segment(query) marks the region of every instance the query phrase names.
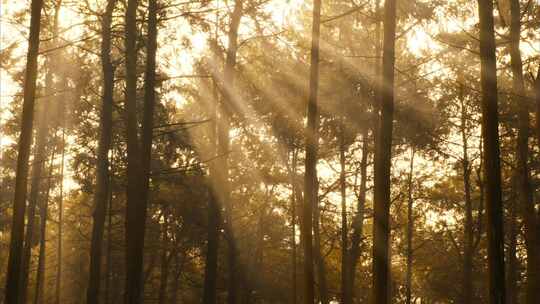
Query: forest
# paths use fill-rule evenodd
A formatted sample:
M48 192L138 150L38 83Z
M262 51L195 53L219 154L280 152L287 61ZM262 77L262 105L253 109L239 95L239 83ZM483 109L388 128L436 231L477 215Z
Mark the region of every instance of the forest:
M540 0L0 0L0 304L143 304L216 303L367 304L540 304Z

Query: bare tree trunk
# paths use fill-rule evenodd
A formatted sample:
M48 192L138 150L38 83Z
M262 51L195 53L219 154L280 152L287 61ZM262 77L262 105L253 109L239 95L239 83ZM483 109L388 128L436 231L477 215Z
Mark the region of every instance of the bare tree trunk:
M113 192L112 188L113 176L112 169L113 171L113 161L114 159L112 155L109 161L111 170L109 173L109 183L108 212L107 235L107 245L106 268L105 288L104 297L104 303L108 304L111 303L111 291L110 293L112 270L112 246L113 242L112 237L112 231L113 199Z
M41 190L42 172L47 159L46 152L46 148L48 140L50 122L47 116L47 112L46 107L52 103L52 98L48 98L44 100L48 104L38 104L37 109L39 116L37 123L37 128L36 143L34 149L34 155L32 167L32 173L28 205L26 230L23 255L22 264L21 289L21 294L20 303L25 304L27 300L28 290L29 270L31 262L31 253L35 243L35 236L34 238L35 227L36 209L39 203ZM47 63L48 66L45 83L47 96L54 95L53 67L55 62L51 56Z
M225 208L225 219L224 226L228 248L227 257L229 271L227 303L231 304L236 304L238 300L238 288L239 270L241 267L238 260L238 250L233 229L232 218L232 204L230 194L229 173L228 175L229 162L228 155L230 148L230 140L229 136L230 126L230 121L234 105L234 89L235 71L238 43L238 31L241 18L243 14L243 0L235 0L234 8L230 16L230 21L228 35L228 43L225 66L224 65L223 85L222 92L224 97L220 105L218 131L218 155L222 156L222 162L218 174L218 183L221 190L218 197L219 201Z
M296 233L296 206L297 202L296 197L298 190L296 186L297 160L297 155L296 148L293 147L292 153L292 157L291 172L289 173L291 177L291 185L292 189L291 198L291 242L292 250L291 254L292 262L292 299L291 303L296 304L297 302L297 256Z
M497 84L493 8L493 0L478 0L480 23L480 49L482 101L481 99L484 152L486 187L486 196L488 248L489 300L489 304L505 304L505 296L504 239L502 213L501 175L499 142L498 119Z
M141 171L139 165L141 159L138 130L137 111L137 23L136 19L138 4L138 0L128 0L125 18L126 86L125 107L126 115L127 147L127 195L126 218L126 276L125 299L125 304L139 304L141 291L142 279L142 260L137 260L136 253L140 236L133 233L137 230L136 225L140 225L143 223L137 222L137 211L138 207L142 202L140 199L140 186Z
M28 163L32 138L35 96L37 72L37 60L39 48L39 39L41 12L43 4L43 0L32 0L31 5L31 15L29 41L25 73L22 120L21 132L19 138L15 186L13 205L13 211L10 241L10 247L6 280L5 299L6 304L19 304L21 297L21 279L22 255L24 232L24 221L26 205L28 170Z
M167 291L169 271L169 264L170 258L174 252L168 253L169 248L168 231L168 221L166 213L164 216L164 221L162 235L162 246L163 246L160 264L160 284L158 300L158 304L165 304L166 302Z
M31 252L35 242L34 238L36 210L39 198L40 190L40 183L42 178L41 174L46 160L45 155L47 136L48 123L45 117L45 108L40 108L41 116L38 123L38 130L36 147L32 167L32 173L31 186L28 207L26 230L23 254L22 263L21 286L20 304L25 304L27 299L29 271L31 260Z
M518 124L517 151L517 176L518 186L517 190L520 209L522 210L524 222L525 240L527 255L527 269L526 304L538 303L539 300L538 295L539 291L537 290L540 272L539 265L537 264L538 258L536 232L536 217L530 182L528 162L529 152L528 144L529 132L529 109L527 101L523 76L523 67L520 50L521 17L519 0L510 0L511 15L510 36L511 40L510 47L511 64L513 77L513 92L512 99L518 104L517 108Z
M518 304L518 287L517 283L518 279L518 262L516 254L517 240L517 202L515 197L511 197L509 215L510 219L508 236L509 234L509 243L507 251L507 270L508 268L507 277L507 304ZM513 177L513 189L517 189L516 182L517 177ZM513 192L517 194L517 190Z
M540 145L540 64L537 71L537 74L534 89L535 101L536 109L535 113L536 119L536 126L535 124L536 131L536 135L538 144Z
M536 133L538 142L540 145L540 67L539 67L536 78L534 92L535 90L536 108ZM536 241L537 262L536 260L537 265L540 265L540 210L537 211L536 218L536 237L537 243ZM537 297L540 297L540 279L537 280L537 285L536 289L538 293Z
M471 166L469 161L468 150L467 119L467 111L462 87L460 87L461 117L461 125L460 125L463 148L463 157L461 163L463 174L463 178L465 209L464 242L463 265L463 304L472 304L473 296L472 274L474 244L473 225L473 221L470 178L471 176Z
M363 234L364 217L365 209L367 186L367 164L369 151L368 146L368 130L364 129L362 137L363 141L362 148L362 153L360 167L361 180L360 181L360 188L357 201L358 201L356 214L353 220L352 227L353 230L351 240L351 245L349 257L350 261L349 272L348 287L350 291L348 295L351 298L346 300L346 303L352 303L354 295L354 291L357 264L361 255L361 245Z
M214 105L209 114L212 118L210 125L209 137L211 142L210 147L214 161L209 162L209 176L210 178L208 188L208 201L207 205L208 211L207 217L208 221L207 234L207 242L205 262L205 268L203 294L203 304L212 304L216 303L216 287L217 277L218 255L221 221L221 207L218 200L219 194L219 187L217 184L218 175L217 162L217 125L219 96L218 95L218 82L214 74L213 80L213 89ZM219 18L216 11L216 25ZM215 39L217 40L217 27L216 29Z
M342 303L349 304L348 300L352 298L349 294L352 291L347 287L347 282L349 277L348 272L352 271L349 267L349 255L348 234L349 234L347 221L346 188L346 159L345 152L346 148L345 139L345 110L343 106L340 121L339 148L340 168L340 178L341 211L341 291Z
M101 261L104 229L107 205L107 200L109 196L109 161L108 154L111 146L112 128L113 95L114 87L114 69L111 60L111 32L112 14L117 0L108 0L105 12L102 19L101 61L103 76L103 89L102 106L100 118L100 135L98 145L98 149L96 175L96 186L94 198L94 205L92 235L90 253L90 261L88 283L86 298L87 304L97 304L99 301L101 274Z
M307 125L305 133L305 139L306 143L305 152L305 166L303 220L302 230L304 251L304 304L313 304L315 300L314 289L314 280L312 234L313 220L313 209L318 204L317 191L317 168L318 138L319 118L317 101L318 97L319 71L319 48L320 30L321 0L313 0L312 35L310 72L309 95L307 110Z
M390 270L389 259L389 236L390 232L389 221L390 195L390 177L392 138L394 103L394 73L395 51L396 11L396 0L385 0L384 35L383 60L383 70L382 85L380 93L380 101L381 113L377 143L378 147L375 157L374 184L374 191L373 260L373 292L372 297L373 303L382 304L389 304L389 274Z
M329 304L329 299L327 286L326 271L326 267L323 255L322 254L320 230L320 208L318 199L316 196L316 203L313 209L313 242L313 249L315 256L315 262L317 269L318 284L319 298L320 303L325 304ZM316 182L315 190L315 194L317 197L318 189L318 182Z
M54 166L55 152L53 147L49 168L49 174L47 183L48 183L45 197L42 201L40 207L40 236L39 253L37 270L36 277L36 285L34 297L34 304L44 303L45 270L45 262L46 254L45 250L46 242L46 226L48 214L48 203L52 186L52 182Z
M61 304L62 280L62 265L63 261L62 257L63 239L63 210L64 190L63 185L64 177L65 155L65 147L66 143L65 136L65 122L63 122L62 131L62 146L61 157L60 180L60 195L58 203L58 208L59 212L58 219L58 232L57 255L56 284L55 297L55 304Z
M157 36L157 17L158 7L157 0L149 0L148 29L144 90L144 98L141 146L139 143L136 100L137 80L136 68L137 64L136 43L137 30L136 23L137 0L129 0L126 15L126 78L127 92L126 101L127 123L128 163L127 214L126 229L126 239L127 243L126 262L127 270L126 279L126 303L133 304L142 303L143 285L143 266L144 238L149 190L150 168L152 141L153 118L155 101L155 91Z
M413 187L414 161L415 155L415 148L411 146L411 155L409 172L408 181L408 193L407 216L407 258L406 281L406 303L411 304L412 296L412 281L413 259L413 243L414 223L413 206L414 208Z

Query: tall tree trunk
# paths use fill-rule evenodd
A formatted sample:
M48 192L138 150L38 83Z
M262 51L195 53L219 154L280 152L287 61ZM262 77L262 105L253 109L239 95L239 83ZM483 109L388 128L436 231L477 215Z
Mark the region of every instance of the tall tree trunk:
M43 0L32 0L31 5L31 13L30 30L25 75L21 132L19 138L15 184L10 242L10 247L6 279L5 298L6 304L19 304L21 297L21 268L24 231L24 219L26 206L26 202L28 171L28 163L32 138L35 96L37 72L37 60L39 48L39 39L41 12L43 4Z
M297 202L296 197L298 190L296 186L297 160L297 155L296 148L293 147L292 152L292 161L291 168L289 173L291 180L291 186L292 190L291 197L291 252L292 279L292 283L291 287L292 291L292 296L291 303L296 304L297 302L297 255L296 232L296 206Z
M25 304L27 299L29 272L31 261L31 252L35 242L34 238L36 210L40 194L40 186L42 178L42 170L46 161L45 153L46 149L48 128L48 119L46 119L46 111L44 107L46 105L40 105L38 108L40 113L40 117L38 121L38 130L33 162L32 167L32 173L30 193L29 197L26 230L22 262L21 285L21 292L20 303ZM52 75L48 75L48 84L51 85Z
M463 180L465 208L464 242L463 265L463 304L472 304L473 296L472 274L474 242L472 203L471 196L471 185L470 181L471 173L471 166L469 161L468 148L467 121L467 111L463 91L463 87L460 87L461 117L461 125L460 125L463 148L463 157L461 163L463 174Z
M164 215L164 221L162 235L162 246L163 246L160 264L160 283L158 301L159 304L166 304L166 299L168 282L169 270L169 264L170 258L174 252L168 253L169 248L168 233L168 222L167 215Z
M536 123L535 125L536 131L537 142L540 146L540 64L537 71L536 81L535 82L534 89L535 105L536 113L535 112L536 119Z
M358 200L356 213L352 223L352 228L353 230L351 240L351 245L349 257L350 260L348 286L349 291L348 295L351 299L346 299L345 303L352 303L354 295L354 291L357 264L361 255L361 245L363 234L364 217L365 209L367 186L367 164L369 151L368 146L368 129L364 129L362 137L363 141L362 148L362 153L360 165L360 173L361 175L360 186L357 202Z
M220 206L216 198L216 195L209 190L208 207L208 226L207 249L205 264L204 286L203 295L203 304L212 304L216 303L217 266L218 260L219 234L221 218Z
M36 285L34 297L34 304L44 303L44 293L45 277L46 239L46 226L48 214L48 205L52 183L53 174L54 166L55 152L54 147L51 156L49 168L49 173L47 181L48 185L47 186L46 194L44 198L41 202L40 209L40 234L39 253L36 277Z
M413 243L414 223L413 206L414 208L413 187L414 161L415 157L415 148L411 146L411 155L409 171L408 182L408 193L407 216L407 258L406 281L406 303L411 304L412 296L412 282L413 260Z
M65 148L66 144L65 133L65 122L63 118L62 127L62 137L61 142L62 148L61 152L60 177L60 193L58 203L58 209L59 211L57 227L58 231L57 250L57 260L55 292L55 304L61 304L62 282L62 275L63 269L62 265L63 261L62 257L63 243L63 210L64 190L63 185L64 177L65 155Z
M137 108L137 23L136 19L138 4L138 0L128 0L125 18L125 23L126 91L125 102L127 142L127 195L126 218L126 273L125 304L136 304L140 303L140 297L142 274L142 260L138 261L135 254L138 240L141 236L134 233L137 230L136 225L140 225L143 223L137 222L137 210L141 204L140 195L140 183L141 171L139 165L141 159L138 133Z
M218 93L218 81L215 74L212 80L213 84L213 92L214 104L209 114L212 118L209 135L211 153L214 160L209 163L209 175L210 179L208 183L207 216L208 221L207 234L207 240L205 262L204 284L203 289L203 304L212 304L216 303L216 291L218 258L218 254L221 222L221 207L218 200L219 194L217 159L217 125L219 96ZM219 19L218 11L216 13L216 25ZM214 39L217 41L217 27ZM213 54L217 57L217 53Z
M222 160L218 174L218 183L221 190L219 194L219 201L225 208L225 219L224 226L228 248L227 257L229 271L227 303L231 304L236 304L238 300L238 281L240 265L238 259L238 250L233 229L232 218L232 204L230 195L229 172L229 160L228 156L230 148L230 140L229 136L230 126L230 121L234 105L234 89L235 71L238 43L238 31L241 18L243 14L243 0L234 0L234 8L230 16L230 21L228 35L228 44L223 79L223 89L222 87L223 98L219 108L218 139L218 155L222 156Z
M538 144L540 144L540 67L539 67L536 78L534 92L535 90L536 108L536 132ZM537 265L540 265L540 210L537 211L536 218L536 240L537 240L536 244L537 262L536 260ZM540 279L537 280L537 285L536 289L539 294L536 296L540 297Z
M530 182L528 163L529 152L528 149L529 127L529 107L525 95L526 95L523 75L523 67L520 50L521 16L519 0L510 0L510 7L511 13L510 36L511 40L510 47L511 64L513 77L513 99L517 106L518 126L517 149L517 175L518 187L517 189L519 205L522 212L524 221L525 241L527 256L527 270L526 303L529 304L538 303L540 299L538 296L539 291L537 290L540 278L540 265L537 264L538 258L536 232L536 217Z
M314 289L314 280L312 235L313 219L313 208L318 204L317 183L317 176L318 130L319 126L318 107L317 103L318 97L319 71L319 50L320 30L321 0L313 0L312 32L311 56L310 69L309 96L307 108L307 124L305 134L305 139L306 143L305 154L304 202L302 219L303 221L302 229L304 253L304 304L313 304L315 300Z
M381 113L377 143L378 147L375 155L374 186L374 191L373 260L373 292L372 297L373 303L382 304L389 304L389 236L390 232L389 221L390 195L390 177L392 138L394 103L394 73L395 51L396 13L396 0L385 0L384 35L382 82L382 86L380 92L380 101Z
M509 243L507 251L507 287L507 304L518 304L518 287L517 283L518 279L518 262L516 254L517 240L517 208L518 204L515 197L513 197L509 203L509 218L509 230L508 235L509 239L508 243ZM517 189L517 177L513 177L513 189ZM517 194L517 190L513 192Z
M117 0L108 0L105 12L102 18L101 64L102 65L103 79L102 106L100 118L100 135L98 145L96 175L96 186L94 198L94 204L93 221L90 254L90 261L88 283L86 298L87 304L97 304L99 301L99 296L101 273L101 261L104 229L107 205L107 200L109 196L109 159L108 154L111 146L112 130L113 93L114 89L114 72L110 54L111 48L111 32L112 14Z
M495 46L494 29L493 0L478 0L480 23L480 43L481 77L482 98L481 100L484 152L486 187L486 196L488 248L489 304L505 304L505 294L504 243L502 213L501 174L498 123L498 111Z
M37 128L36 143L34 149L34 155L32 167L32 173L28 205L26 230L22 264L21 289L21 296L20 303L25 304L27 299L28 290L29 270L31 262L31 253L35 243L35 225L36 209L40 202L42 174L47 159L46 152L46 148L48 140L50 120L47 116L47 107L53 103L53 98L50 97L42 100L47 104L37 104L37 111L39 115L37 122ZM54 59L55 53L47 59L47 72L45 82L45 86L46 96L52 96L56 93L54 91L53 68L57 62ZM54 28L52 32L58 32Z
M349 277L348 272L352 271L349 267L349 254L348 235L349 233L347 219L346 179L346 157L345 152L346 148L345 139L345 108L343 105L340 120L339 148L340 168L340 175L339 180L340 184L341 206L341 291L342 303L346 304L350 304L350 302L345 302L351 299L350 290L347 286L347 282Z
M144 91L144 98L141 146L139 143L136 100L137 94L137 79L136 68L137 64L136 41L137 32L136 23L137 0L129 0L126 15L126 104L127 120L128 172L126 239L127 243L126 262L127 269L126 282L126 303L133 304L138 304L142 302L143 286L143 265L144 239L149 191L150 168L152 144L153 116L155 101L156 57L157 43L157 15L158 7L157 0L149 0L148 28Z
M319 302L323 304L329 304L329 299L326 275L326 267L323 254L322 253L320 225L321 218L320 213L320 207L317 195L318 191L318 183L316 180L315 192L314 190L316 204L314 205L313 212L313 249L315 256L315 262L317 269L318 284L319 298Z
M112 246L113 242L112 238L112 234L113 198L113 191L112 187L113 179L113 157L112 154L109 161L111 170L109 173L109 178L108 209L107 238L107 244L106 269L105 286L104 299L104 303L108 304L111 303L111 295L112 265Z

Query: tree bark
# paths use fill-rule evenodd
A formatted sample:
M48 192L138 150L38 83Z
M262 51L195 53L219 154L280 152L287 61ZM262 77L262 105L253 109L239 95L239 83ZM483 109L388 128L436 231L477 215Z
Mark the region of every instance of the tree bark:
M226 58L223 75L223 89L222 87L223 98L219 108L218 137L218 155L222 156L220 168L217 173L218 183L220 189L218 197L220 204L225 207L225 218L224 226L228 248L227 257L229 272L227 302L230 304L236 304L238 300L238 292L239 270L241 266L238 260L238 250L232 222L232 205L230 192L229 175L229 161L228 156L230 148L230 140L229 136L230 126L230 122L234 105L234 89L235 71L238 43L238 31L243 11L243 0L235 0L234 8L230 16L230 21L228 35L228 42Z
M209 138L211 142L210 145L213 160L209 164L208 200L207 205L208 210L207 217L208 222L207 233L207 239L205 263L204 285L203 290L203 304L212 304L216 303L216 294L218 255L221 221L221 207L218 199L219 195L218 176L217 158L218 153L217 148L217 125L219 96L218 93L218 81L215 74L213 78L213 92L214 104L209 114L212 118L210 125ZM216 25L219 18L216 12ZM216 28L215 38L217 41L217 30ZM217 53L213 54L217 57Z
M292 268L291 303L296 304L298 295L297 290L297 255L296 232L296 222L297 218L296 213L296 208L297 200L296 198L298 190L296 186L297 162L297 155L296 148L292 147L292 158L291 165L288 170L288 172L291 182L291 266Z
M53 173L54 167L55 151L53 147L50 160L48 182L45 198L41 201L40 210L40 234L39 253L36 277L36 285L34 297L34 304L44 303L45 270L46 246L46 225L48 214L48 205L52 183Z
M372 299L373 303L382 304L389 304L389 237L390 179L392 138L394 103L394 73L395 51L396 13L396 0L385 0L383 61L382 78L382 84L380 94L380 102L381 112L377 144L378 148L375 155L374 186L374 192L373 259L373 290Z
M113 179L113 171L112 171L114 159L112 155L109 161L111 170L109 173L109 186L108 209L107 238L107 244L106 269L105 287L104 298L104 303L108 304L111 303L111 292L112 268L112 246L113 242L112 238L112 234L113 198L113 191L112 187Z
M152 141L153 117L155 101L156 57L157 43L157 15L158 7L157 0L150 0L148 10L148 28L144 91L144 97L141 144L139 144L137 112L137 74L136 70L137 62L136 40L137 36L136 20L137 0L129 0L126 15L126 95L128 170L126 238L127 245L126 260L127 273L126 278L126 293L125 302L131 304L137 304L142 303L143 285L143 265L144 239L149 191L150 168Z
M142 202L140 199L140 179L142 171L139 167L140 155L137 114L137 25L136 20L137 14L138 0L128 0L125 18L126 86L125 106L126 118L127 144L127 195L126 218L126 276L125 299L126 304L136 304L140 303L140 294L142 282L142 260L137 260L138 256L134 254L139 246L137 239L142 236L133 233L137 230L136 225L140 225L143 223L137 222L137 209Z
M325 304L329 304L329 299L327 283L326 274L326 267L324 258L322 252L321 240L320 225L321 218L320 215L320 207L319 202L317 197L315 197L316 203L313 209L313 249L315 256L315 262L317 269L319 300L320 303ZM314 192L317 196L318 190L318 182L316 182L315 190Z
M21 287L21 294L20 303L22 304L26 303L28 288L29 271L31 260L31 252L35 242L34 238L36 211L39 199L43 168L46 161L46 148L49 123L46 114L45 105L38 105L38 111L40 114L38 121L37 132L37 136L32 167L32 174L30 192L28 205L28 209L26 229L22 262ZM46 82L48 87L52 86L52 79L51 68L49 68Z
M162 246L163 246L161 258L160 277L160 283L158 301L159 304L166 304L167 289L168 285L169 267L169 263L170 259L173 253L169 253L168 227L168 222L167 215L164 215L164 221L162 235Z
M525 241L527 256L527 266L526 303L529 304L538 303L539 300L538 295L539 291L537 290L540 272L539 265L537 264L538 258L536 232L536 218L530 182L528 162L529 152L528 148L529 128L529 107L526 98L525 86L523 76L523 67L520 50L521 19L520 6L519 0L510 0L511 19L510 28L510 48L511 64L513 79L513 92L512 99L516 104L518 120L517 153L517 178L518 186L517 190L519 205L522 212L524 221Z
M315 300L314 289L314 280L312 234L313 220L313 209L318 202L316 188L317 190L317 174L318 132L319 122L317 101L318 97L319 71L319 51L320 29L321 0L313 0L312 32L311 56L310 69L309 95L307 107L307 124L305 132L305 154L304 198L303 215L303 222L302 229L304 252L304 304L313 304Z
M515 197L512 197L509 203L510 207L509 214L510 219L508 236L509 235L507 254L507 270L508 268L507 277L507 304L518 304L518 262L516 254L517 242L517 202ZM517 189L517 184L516 177L513 177L513 189ZM513 192L517 194L517 190Z
M474 243L472 206L471 193L471 184L470 180L471 174L471 167L469 159L468 150L467 119L467 113L464 94L463 93L463 87L459 87L460 92L461 114L461 120L460 131L462 139L463 158L462 158L461 163L463 174L463 185L465 208L464 241L463 264L463 292L463 303L468 304L472 303L473 297L473 292L472 275Z
M345 141L345 111L343 106L340 121L339 147L340 169L340 175L339 180L340 184L341 206L341 289L342 303L349 304L348 300L352 298L349 296L350 290L347 286L347 282L349 277L348 272L353 270L349 268L349 251L348 238L349 230L348 232L346 197L346 157L345 152L346 148Z
M108 154L111 146L112 130L112 122L114 79L114 69L111 60L111 32L112 14L117 0L108 0L102 23L101 61L103 76L103 90L102 105L100 119L100 135L98 145L96 175L96 185L94 197L94 204L93 221L90 254L90 261L88 283L86 298L87 304L97 304L99 300L103 238L104 229L107 205L107 201L109 196L109 159Z
M362 136L363 140L362 149L362 153L360 165L360 171L361 177L360 184L360 188L357 201L357 208L355 216L352 223L352 228L353 230L351 240L351 246L349 256L350 263L349 270L348 289L350 290L347 295L351 298L346 300L346 303L352 303L354 296L354 290L357 264L361 255L361 246L363 234L364 217L367 188L367 164L369 151L368 146L368 130L365 129Z
M21 281L22 255L24 232L24 221L26 205L27 186L28 172L29 168L28 163L32 138L36 83L37 73L37 60L39 48L39 39L41 12L43 4L43 0L32 0L31 5L31 14L30 29L23 96L23 107L21 132L19 138L17 162L13 207L8 266L6 278L5 299L6 304L19 304L21 297Z
M406 303L411 304L412 296L412 282L413 260L413 243L414 223L413 206L414 208L413 187L414 161L415 155L415 148L411 146L411 155L409 172L408 181L408 193L407 216L407 258L406 281Z
M505 294L504 241L502 213L501 176L498 121L498 112L496 68L493 5L493 0L478 0L480 27L481 86L482 92L481 104L482 112L482 120L486 186L486 196L488 248L489 304L505 304Z

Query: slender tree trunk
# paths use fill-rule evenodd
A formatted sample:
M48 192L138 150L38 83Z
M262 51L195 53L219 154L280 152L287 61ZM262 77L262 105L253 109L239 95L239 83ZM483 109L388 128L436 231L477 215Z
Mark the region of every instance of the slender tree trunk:
M350 299L346 299L346 303L352 303L354 295L354 291L357 264L361 255L361 245L363 234L364 217L365 209L367 186L367 164L369 151L368 146L368 130L365 129L362 136L363 140L361 161L360 166L360 175L361 173L360 188L358 198L358 202L356 214L353 220L352 227L353 230L351 240L351 245L349 257L350 261L348 285Z
M39 116L37 124L37 131L32 168L32 173L28 206L27 222L22 263L21 290L20 304L25 304L27 300L28 290L29 270L31 262L31 253L35 243L35 235L34 237L35 227L36 209L39 203L41 191L42 172L46 162L46 147L48 142L49 128L50 122L47 116L46 106L51 106L52 98L48 98L44 100L47 104L38 104L37 109ZM51 56L47 61L48 68L45 83L47 96L54 95L53 68L55 62Z
M291 260L292 272L291 299L291 303L296 304L298 295L297 294L297 255L296 232L296 206L297 202L296 198L297 192L296 182L297 162L297 155L296 148L292 147L292 159L290 168L288 172L291 180L291 241Z
M136 43L137 30L136 25L137 0L129 0L126 15L126 80L127 92L126 101L127 123L128 170L127 205L126 238L127 243L126 262L127 266L125 303L134 304L142 303L143 285L143 265L144 239L149 191L150 167L152 144L153 119L155 100L156 56L157 44L157 17L158 7L157 0L150 0L148 10L148 30L144 90L144 100L142 124L142 144L139 146L136 99L137 95L137 79L136 68L137 64Z
M139 165L141 159L138 133L137 108L137 23L136 19L138 4L138 0L128 0L125 18L125 41L126 91L125 102L127 141L127 195L126 218L126 276L125 299L125 304L139 304L141 291L142 277L142 260L137 262L135 253L138 246L136 239L142 237L133 233L138 229L134 226L143 224L137 221L137 209L141 202L140 197L140 183L141 171Z
M239 270L241 267L238 260L238 250L233 229L232 218L232 204L230 194L230 189L228 169L230 144L229 132L230 130L230 121L234 105L234 89L235 71L238 43L238 31L241 18L243 14L243 0L235 0L234 8L230 16L230 21L228 35L228 44L223 79L223 99L220 105L218 131L218 155L222 156L220 167L218 171L218 183L221 190L219 194L219 201L225 208L225 219L224 226L228 248L227 257L229 271L227 303L231 304L236 304L238 300L238 288Z
M162 234L162 246L163 246L161 258L160 280L160 284L158 300L158 304L166 304L166 299L168 282L169 270L169 265L170 257L174 253L168 253L168 243L169 245L168 236L168 220L166 215L165 215Z
M345 110L343 106L341 116L339 142L340 173L340 175L341 212L341 291L342 303L346 304L350 304L350 302L346 302L352 297L348 294L351 292L347 285L347 282L349 277L348 272L352 271L349 267L349 251L348 238L349 230L348 232L346 197L346 157L345 152L346 148L345 139Z
M213 87L214 107L210 110L211 119L209 137L211 142L210 147L214 161L209 163L209 174L210 178L208 188L208 213L207 244L205 262L205 268L203 294L203 304L212 304L216 303L216 291L219 241L221 221L221 207L218 200L219 194L219 188L217 182L218 177L217 160L217 117L218 119L217 107L219 102L218 89L218 83L216 77L213 77ZM216 12L216 25L219 18ZM215 38L217 41L217 28Z
M63 261L62 257L63 243L63 210L64 190L63 186L64 178L65 154L65 147L66 143L65 136L65 122L63 118L62 129L62 143L60 171L60 193L58 203L58 208L59 212L58 219L58 226L57 261L55 295L55 304L61 304L62 282L62 275L63 269L62 265Z
M509 206L509 218L509 233L508 231L509 239L509 243L507 251L507 263L508 267L507 280L507 304L518 304L518 287L517 283L518 279L518 262L516 254L517 240L517 202L515 197L512 197ZM517 177L513 177L513 189L517 189ZM517 194L517 190L513 192Z
M406 281L406 303L411 304L412 296L412 282L413 260L413 243L414 223L413 206L414 208L413 187L414 161L415 155L415 148L411 146L411 155L409 172L408 181L408 193L407 216L407 258Z
M216 303L216 294L217 272L219 237L219 233L221 218L220 206L213 192L209 190L208 207L208 226L207 249L205 265L204 287L203 296L203 304L212 304Z
M46 194L40 205L40 236L39 253L37 270L36 277L36 285L34 297L34 304L44 303L44 293L45 277L46 239L46 225L48 214L48 203L51 191L54 166L55 152L53 147L49 168L49 172L47 189Z
M536 126L535 124L536 132L537 142L540 146L540 65L539 65L536 78L534 89L536 112L535 114L536 118Z
M329 298L327 285L326 272L326 267L323 255L322 254L321 238L320 229L320 223L321 219L320 214L320 207L319 202L317 197L315 197L316 203L313 210L313 249L315 256L315 263L317 268L319 299L320 303L325 304L329 304ZM316 196L318 192L318 182L316 182L315 190L314 192Z
M472 273L473 263L474 240L473 227L473 219L471 193L471 185L470 181L471 173L471 168L469 160L468 149L467 122L467 111L462 87L460 87L461 117L461 133L463 148L463 157L461 163L463 174L463 178L465 209L464 242L463 265L463 303L468 304L472 303L473 297Z
M320 30L321 0L313 0L312 35L310 72L309 95L307 110L307 125L305 133L305 137L306 145L304 189L303 224L302 229L304 252L304 304L311 304L315 303L314 286L313 249L312 243L313 209L318 204L317 191L317 168L318 138L319 118L317 101L318 97L319 71L319 48Z
M389 236L390 232L389 221L390 195L390 176L393 120L394 102L394 73L395 51L396 11L396 0L386 0L385 5L384 30L383 67L382 87L380 93L380 101L381 113L377 143L378 147L375 157L374 184L374 193L373 258L373 292L372 297L373 303L382 304L389 304L389 298Z
M505 304L504 245L502 212L501 175L499 142L498 119L497 84L494 29L493 6L493 0L478 0L480 23L480 43L481 77L482 98L481 102L482 114L482 120L486 185L486 196L488 248L489 304Z
M536 108L536 132L538 143L540 145L540 69L539 67L536 78L534 92L535 90ZM540 210L538 210L536 216L536 240L537 240L536 244L537 262L536 260L537 265L540 265ZM540 297L540 279L537 280L537 285L536 289L538 293L537 297Z
M528 163L529 152L528 149L529 127L529 109L527 101L523 76L523 67L520 50L521 19L520 6L519 0L510 0L511 13L510 36L511 40L510 47L511 64L513 77L513 100L517 105L518 126L517 149L517 175L518 186L517 191L520 209L522 210L524 222L525 240L527 255L527 273L526 296L526 304L538 303L540 299L538 296L539 291L537 290L540 278L540 265L537 264L538 258L536 232L536 218L530 182Z
M32 173L31 186L29 198L26 230L22 263L21 286L21 292L20 303L25 304L27 298L28 286L29 270L31 262L31 252L35 242L34 238L36 210L40 194L40 183L42 179L42 170L46 161L45 157L46 143L47 143L48 123L45 117L45 109L41 107L40 111L41 113L38 125L38 131L34 156L32 167Z
M15 186L13 205L13 211L10 241L10 247L6 279L5 298L6 304L19 304L21 297L21 277L22 255L24 232L24 219L26 206L26 202L28 171L28 163L32 138L35 96L37 72L37 60L39 48L39 39L41 12L43 4L43 0L32 0L31 5L31 13L30 30L25 75L21 132L19 138Z
M113 199L113 192L112 188L113 178L113 174L112 170L114 157L111 154L111 159L109 160L111 171L109 171L109 183L108 212L107 235L107 245L106 268L105 288L104 297L104 302L107 304L111 303L111 292L110 290L112 277L112 246L113 242L112 237L112 233Z
M97 304L99 301L103 237L107 205L107 201L109 194L109 159L108 154L111 146L112 128L113 95L114 87L114 72L110 54L111 48L111 32L112 14L117 0L108 0L105 12L102 18L101 60L103 76L103 89L102 106L100 118L100 135L98 145L96 176L96 186L94 198L94 205L92 235L90 253L90 261L88 283L88 287L86 297L87 304Z

